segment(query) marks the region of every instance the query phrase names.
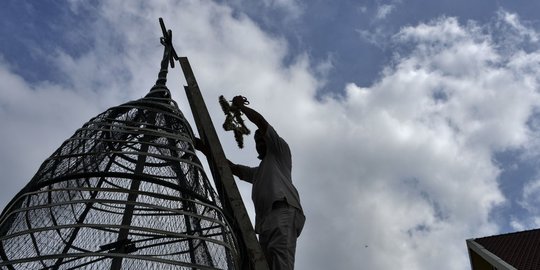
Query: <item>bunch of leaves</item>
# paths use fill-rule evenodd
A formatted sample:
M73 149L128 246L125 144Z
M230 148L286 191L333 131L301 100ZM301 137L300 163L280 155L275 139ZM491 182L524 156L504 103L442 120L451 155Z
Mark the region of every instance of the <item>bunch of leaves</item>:
M246 126L244 121L242 117L242 113L240 108L230 104L224 97L222 94L219 98L219 103L226 117L223 126L224 130L229 131L233 131L235 139L239 148L243 148L244 144L243 137L245 135L250 135L250 130Z

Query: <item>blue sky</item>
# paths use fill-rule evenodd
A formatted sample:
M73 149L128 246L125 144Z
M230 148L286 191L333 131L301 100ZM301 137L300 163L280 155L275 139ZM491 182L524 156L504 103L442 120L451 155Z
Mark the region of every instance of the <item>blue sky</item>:
M540 212L537 208L540 183L537 166L540 160L539 84L540 80L540 22L535 13L540 7L537 1L317 1L274 0L252 1L72 1L3 1L0 5L0 80L4 83L0 92L0 118L4 127L0 132L0 171L3 176L0 203L3 207L33 175L42 161L87 120L109 107L142 97L155 82L162 51L158 17L163 17L167 26L173 30L175 46L180 55L189 57L217 128L222 120L217 96L245 95L289 143L293 152L293 175L307 215L306 229L298 243L297 269L357 269L361 265L368 269L388 269L398 264L404 269L465 269L469 267L464 239L540 227ZM240 163L255 165L257 161L252 142L248 139L245 150L237 149L232 136L218 129L228 157ZM178 68L169 74L169 87L190 122L191 116L181 87L184 83ZM249 184L239 183L248 210L253 215Z

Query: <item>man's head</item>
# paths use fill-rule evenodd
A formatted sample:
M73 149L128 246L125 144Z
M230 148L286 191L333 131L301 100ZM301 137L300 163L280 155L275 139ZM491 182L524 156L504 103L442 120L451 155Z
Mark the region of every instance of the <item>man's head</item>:
M263 135L260 129L257 129L255 132L254 137L256 148L258 154L258 158L261 160L265 157L266 153L266 143L264 139Z

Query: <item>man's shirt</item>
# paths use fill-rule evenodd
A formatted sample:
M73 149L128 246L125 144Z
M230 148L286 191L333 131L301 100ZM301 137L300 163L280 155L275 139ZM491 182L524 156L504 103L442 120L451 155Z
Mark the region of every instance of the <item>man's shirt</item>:
M292 170L292 159L290 149L288 145L276 132L272 126L268 125L266 132L263 136L266 143L266 155L261 161L259 166L251 168L246 166L238 165L240 173L239 178L253 184L252 191L252 201L253 199L256 214L255 231L260 234L260 229L265 216L272 210L272 204L276 201L285 201L290 205L302 211L298 192L292 182L291 172Z

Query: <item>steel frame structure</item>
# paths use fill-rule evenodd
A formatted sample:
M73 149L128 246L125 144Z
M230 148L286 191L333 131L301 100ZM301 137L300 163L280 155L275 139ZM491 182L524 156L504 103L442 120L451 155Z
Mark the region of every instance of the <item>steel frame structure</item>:
M168 65L178 58L172 46L172 31L166 31L160 18L164 37L160 38L165 50L157 82L146 97L111 108L88 121L67 140L43 163L34 177L10 202L0 216L0 268L15 269L238 269L243 259L230 214L211 185L195 153L193 132L165 85Z
M0 221L0 265L9 269L77 269L91 264L93 269L120 269L123 263L126 269L150 269L148 262L163 269L169 269L166 265L202 269L233 269L236 256L236 242L222 210L222 205L209 182L194 152L192 131L174 101L162 96L169 94L167 89L154 89L147 97L112 108L90 120L45 161L29 184L19 193L5 209Z

